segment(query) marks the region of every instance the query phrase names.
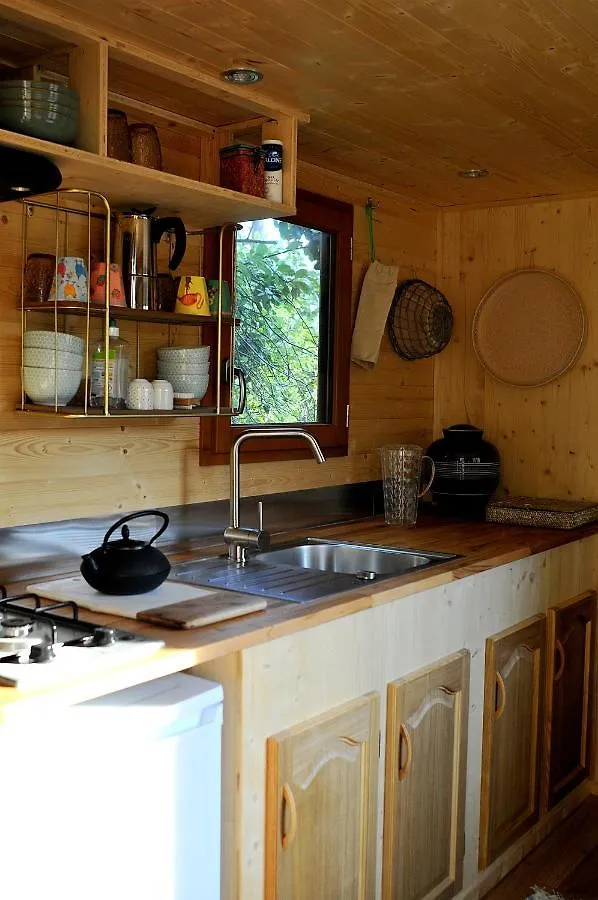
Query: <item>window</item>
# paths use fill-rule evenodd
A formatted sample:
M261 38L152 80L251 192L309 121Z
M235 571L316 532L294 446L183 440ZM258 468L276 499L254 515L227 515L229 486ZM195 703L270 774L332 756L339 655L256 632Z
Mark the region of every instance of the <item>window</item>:
M328 455L347 454L352 275L351 266L353 206L298 190L296 218L288 220L272 219L244 224L238 235L235 265L238 328L235 364L245 372L247 383L247 403L243 414L229 420L203 420L200 432L200 463L224 462L232 440L243 429L272 425L300 425L313 432ZM243 452L257 460L306 456L306 447L299 442L263 443L256 440L245 445ZM233 263L229 257L229 272Z
M333 263L334 240L329 233L282 220L272 219L244 224L237 238L235 282L238 318L236 364L245 372L247 383L247 401L244 413L232 420L234 425L313 423L330 421L329 386L331 375L328 320L330 315L330 274Z

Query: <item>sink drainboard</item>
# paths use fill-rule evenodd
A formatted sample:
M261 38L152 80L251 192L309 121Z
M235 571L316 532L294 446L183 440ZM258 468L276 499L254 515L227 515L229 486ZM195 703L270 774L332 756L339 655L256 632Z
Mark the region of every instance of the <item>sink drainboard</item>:
M352 589L364 583L354 575L310 570L279 564L266 564L251 562L242 568L221 559L213 559L184 563L173 567L171 578L205 586L215 587L272 598L300 603Z

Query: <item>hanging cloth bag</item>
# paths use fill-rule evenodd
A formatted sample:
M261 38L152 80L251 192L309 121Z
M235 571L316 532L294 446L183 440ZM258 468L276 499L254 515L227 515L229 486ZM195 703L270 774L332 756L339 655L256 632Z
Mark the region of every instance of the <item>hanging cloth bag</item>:
M368 200L365 209L368 224L370 255L370 263L362 285L352 340L351 357L354 363L366 369L372 369L377 361L390 307L396 288L399 270L397 266L386 266L376 260L373 221L373 202Z

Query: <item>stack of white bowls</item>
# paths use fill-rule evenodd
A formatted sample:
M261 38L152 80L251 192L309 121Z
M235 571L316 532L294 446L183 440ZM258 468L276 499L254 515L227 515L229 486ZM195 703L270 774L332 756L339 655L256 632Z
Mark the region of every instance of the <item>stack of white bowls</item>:
M59 406L66 405L76 394L82 379L85 343L81 338L67 333L48 331L24 331L23 367L23 380L25 392L31 401L41 405L54 406L56 401Z
M175 393L191 394L197 400L202 399L207 391L209 379L209 365L210 345L195 347L165 347L157 349L158 361L158 378L170 382Z

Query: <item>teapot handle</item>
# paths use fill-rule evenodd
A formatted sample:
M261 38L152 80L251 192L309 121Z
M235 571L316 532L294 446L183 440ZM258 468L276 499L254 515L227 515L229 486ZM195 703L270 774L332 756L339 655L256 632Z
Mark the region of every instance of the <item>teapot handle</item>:
M149 541L148 546L152 544L160 536L164 533L169 524L169 518L167 514L159 510L146 510L130 514L122 518L112 525L105 535L102 546L104 550L111 536L116 530L127 522L134 519L153 515L163 518L163 524Z

